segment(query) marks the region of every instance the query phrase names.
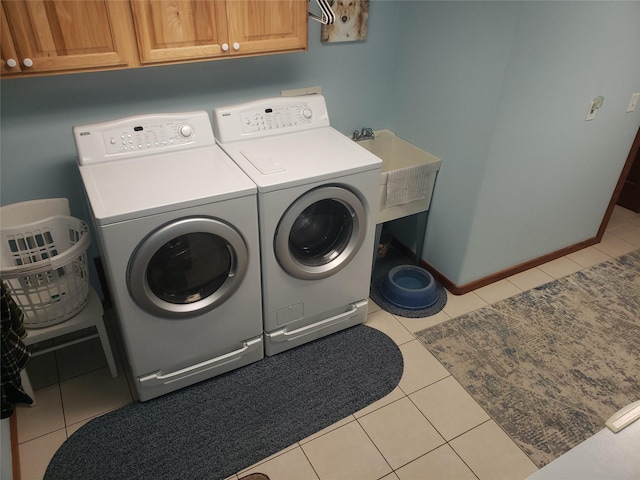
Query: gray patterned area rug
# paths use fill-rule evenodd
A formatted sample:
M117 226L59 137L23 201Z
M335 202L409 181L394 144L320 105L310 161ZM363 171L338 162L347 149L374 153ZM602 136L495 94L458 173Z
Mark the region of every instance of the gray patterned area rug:
M604 422L618 409L640 398L640 250L589 268L502 301L419 332L418 338L465 388L468 392L540 468L605 427Z

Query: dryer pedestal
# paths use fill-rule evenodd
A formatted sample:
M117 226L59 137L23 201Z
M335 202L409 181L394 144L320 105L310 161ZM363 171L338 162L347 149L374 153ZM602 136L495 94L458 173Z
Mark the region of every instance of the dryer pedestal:
M368 300L362 300L328 313L333 314L325 318L309 318L306 326L296 327L295 324L291 324L281 329L270 332L265 332L265 353L269 356L277 354L294 347L336 332L365 322L367 317Z

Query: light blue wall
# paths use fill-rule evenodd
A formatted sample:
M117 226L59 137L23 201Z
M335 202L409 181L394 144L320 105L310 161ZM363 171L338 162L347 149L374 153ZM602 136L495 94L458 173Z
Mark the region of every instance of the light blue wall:
M640 2L407 2L400 12L401 33L394 82L403 88L394 90L391 100L390 128L443 160L432 202L423 258L459 286L595 236L640 123L640 111L625 113L632 93L640 91ZM604 105L592 122L584 122L590 100L599 95L605 96ZM394 227L405 241L412 242L410 220Z
M283 89L323 85L333 126L346 134L359 127L387 128L444 160L436 183L423 257L456 284L462 285L595 235L640 121L640 108L633 114L623 113L632 93L640 91L640 2L473 2L387 1L372 0L367 42L321 45L319 23L310 21L309 52L122 71L1 80L0 204L61 195L71 199L72 215L89 218L75 161L71 126L144 113L201 109L210 111L216 106L276 95ZM583 122L589 101L598 94L606 99L593 122ZM399 225L400 239L411 245L412 231Z

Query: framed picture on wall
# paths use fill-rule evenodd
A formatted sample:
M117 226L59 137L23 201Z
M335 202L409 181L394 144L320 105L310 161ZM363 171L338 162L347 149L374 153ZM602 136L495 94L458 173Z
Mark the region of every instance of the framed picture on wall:
M369 0L330 0L330 4L335 16L335 22L330 25L323 25L321 29L321 41L325 43L339 42L358 41L365 40L367 36L367 27L369 11Z

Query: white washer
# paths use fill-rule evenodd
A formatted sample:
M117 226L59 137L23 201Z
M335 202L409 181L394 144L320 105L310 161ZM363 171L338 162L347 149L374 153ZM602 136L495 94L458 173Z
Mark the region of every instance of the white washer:
M282 97L214 109L214 130L218 143L257 185L260 227L265 353L272 355L345 328L361 323L366 319L374 241L375 219L378 202L381 160L330 126L326 103L322 96Z
M264 355L262 335L261 297L256 186L215 143L208 114L202 111L132 117L105 123L74 127L79 167L92 213L138 396L144 401L261 359Z

